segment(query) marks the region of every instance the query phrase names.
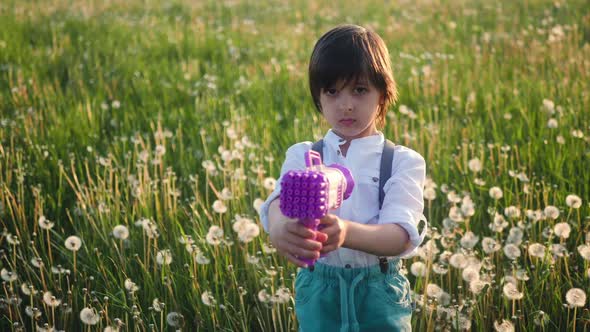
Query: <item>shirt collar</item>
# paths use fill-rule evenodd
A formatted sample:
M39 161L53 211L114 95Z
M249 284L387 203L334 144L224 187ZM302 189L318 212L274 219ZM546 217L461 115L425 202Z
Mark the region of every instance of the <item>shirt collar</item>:
M378 131L377 130L377 134L355 139L352 140L348 151L354 150L367 151L365 152L381 151L383 148L384 140L384 136L382 132ZM327 146L334 150L338 150L340 145L344 145L346 141L335 133L332 129L329 129L324 137L324 141Z

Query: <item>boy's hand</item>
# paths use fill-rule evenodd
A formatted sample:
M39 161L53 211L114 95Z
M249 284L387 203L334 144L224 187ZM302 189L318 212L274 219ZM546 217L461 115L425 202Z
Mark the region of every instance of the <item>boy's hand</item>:
M322 243L327 239L326 235L320 232L313 231L298 223L297 220L285 217L272 223L269 228L269 234L271 242L278 252L284 256L290 261L300 267L307 267L307 264L298 258L316 259L319 258L322 247Z
M341 219L335 215L331 214L328 214L321 219L320 228L321 230L317 233L324 233L327 237L327 241L324 242L321 251L322 254L326 254L341 247L344 243L347 234L348 224L345 220Z

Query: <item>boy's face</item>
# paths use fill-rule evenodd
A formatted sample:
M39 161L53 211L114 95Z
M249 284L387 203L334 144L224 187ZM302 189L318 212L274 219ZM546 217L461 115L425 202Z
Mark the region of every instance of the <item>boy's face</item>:
M373 135L377 132L376 127L376 119L381 101L381 92L367 79L359 78L358 80L340 81L331 86L321 90L320 97L320 101L322 112L325 118L331 126L333 131L341 137L347 140Z

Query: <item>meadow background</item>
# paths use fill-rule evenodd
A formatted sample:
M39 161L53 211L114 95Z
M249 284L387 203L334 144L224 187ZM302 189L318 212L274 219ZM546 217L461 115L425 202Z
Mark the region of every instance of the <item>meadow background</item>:
M0 7L0 260L2 287L0 294L0 330L74 330L137 331L154 330L295 331L293 290L295 268L275 253L261 227L256 209L273 188L286 148L298 141L319 139L328 128L313 108L307 85L307 64L314 42L325 32L341 22L370 26L382 36L389 48L401 99L389 112L385 136L420 152L427 160L426 214L432 227L417 256L404 262L417 305L413 320L415 330L590 331L590 312L586 293L590 288L590 102L590 15L587 1L339 1L333 4L316 1L1 1Z

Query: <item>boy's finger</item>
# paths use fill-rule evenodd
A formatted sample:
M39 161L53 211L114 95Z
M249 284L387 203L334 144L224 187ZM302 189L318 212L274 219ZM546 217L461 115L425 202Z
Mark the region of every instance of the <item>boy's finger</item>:
M313 239L315 235L315 233L313 230L309 229L306 227L297 223L289 223L287 226L287 230L291 233L298 235L300 237L306 238Z
M328 235L326 233L318 231L316 234L315 240L319 242L324 243L328 240Z

